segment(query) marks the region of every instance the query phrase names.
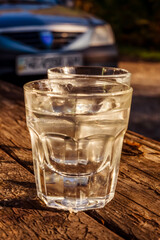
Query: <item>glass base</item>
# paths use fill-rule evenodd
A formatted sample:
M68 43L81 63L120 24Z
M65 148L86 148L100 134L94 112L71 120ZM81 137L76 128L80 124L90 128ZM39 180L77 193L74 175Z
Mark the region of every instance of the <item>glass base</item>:
M44 201L47 206L51 208L53 208L74 212L89 210L100 208L103 208L107 203L113 199L114 195L114 193L109 193L111 194L107 195L105 199L99 198L91 198L80 200L82 199L77 199L57 197L45 196L44 194L40 193L38 193L38 197L43 201Z

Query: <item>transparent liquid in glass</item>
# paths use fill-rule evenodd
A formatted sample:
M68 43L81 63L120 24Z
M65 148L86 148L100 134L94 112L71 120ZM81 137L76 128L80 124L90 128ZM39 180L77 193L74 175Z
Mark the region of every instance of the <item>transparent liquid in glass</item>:
M50 207L73 211L75 212L85 210L104 207L106 203L110 201L114 196L118 173L119 169L119 165L124 135L127 128L129 112L130 108L131 94L126 94L119 96L106 96L80 97L77 93L82 92L82 89L76 89L77 97L73 96L67 98L62 96L46 96L39 98L35 97L34 107L30 108L26 105L27 122L31 137L34 167L38 196ZM127 86L120 84L115 84L121 91L126 90ZM109 92L114 91L115 86L111 86Z

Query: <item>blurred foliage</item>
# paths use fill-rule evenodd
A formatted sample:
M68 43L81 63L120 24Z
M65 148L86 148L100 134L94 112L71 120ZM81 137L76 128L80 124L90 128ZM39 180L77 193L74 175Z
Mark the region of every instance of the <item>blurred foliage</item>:
M160 50L149 50L146 48L133 46L131 45L123 45L119 46L119 53L122 59L125 60L137 60L154 61L160 61Z
M132 45L138 47L142 47L147 49L152 50L160 49L160 0L100 0L75 0L75 6L77 9L81 9L93 14L109 22L112 26L114 30L118 44L123 45Z

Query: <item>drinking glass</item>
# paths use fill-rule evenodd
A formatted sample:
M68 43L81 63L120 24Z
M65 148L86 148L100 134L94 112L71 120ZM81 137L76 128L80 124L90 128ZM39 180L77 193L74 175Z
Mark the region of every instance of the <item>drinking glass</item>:
M77 66L79 67L62 67L52 68L48 69L48 78L51 79L56 77L57 78L72 78L77 77L75 78L80 78L84 77L89 79L93 78L98 79L100 78L102 81L102 77L104 79L107 79L125 84L128 84L126 85L130 86L130 77L131 75L127 70L119 68L106 67L102 67L96 66L98 67L93 66L87 67L81 66Z
M126 131L129 117L132 94L132 88L126 84L116 81L116 78L121 78L121 76L128 78L130 75L127 71L118 69L113 71L108 69L108 73L107 78L97 73L93 76L92 67L87 77L83 74L77 77L75 72L75 75L69 78L66 72L66 77L55 74L53 70L51 79L38 80L24 84L26 115L27 124L31 138L34 168L37 192L38 197L44 201L47 206L76 212L79 211L104 207L114 196L118 174L122 147L124 135ZM70 68L56 68L55 71L62 69L66 71Z

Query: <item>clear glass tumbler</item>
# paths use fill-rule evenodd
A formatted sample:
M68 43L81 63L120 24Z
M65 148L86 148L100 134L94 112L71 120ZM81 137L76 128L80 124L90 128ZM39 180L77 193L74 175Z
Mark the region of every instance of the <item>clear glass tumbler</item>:
M130 86L130 77L131 75L127 70L118 68L105 67L101 67L97 66L98 67L93 66L87 67L81 66L77 66L79 67L62 67L52 68L48 69L48 78L51 79L56 77L59 78L75 78L73 77L80 78L84 77L87 78L96 78L94 79L102 78L107 80L107 79L125 84L128 84L126 85Z
M132 94L132 88L126 84L120 83L114 80L110 70L108 78L98 77L89 76L68 77L59 77L52 75L52 79L38 80L24 84L25 101L27 125L31 136L32 149L37 192L38 196L50 207L72 211L74 212L104 207L114 196L118 174L124 134L127 128L130 110ZM128 72L121 70L117 70L116 76L125 75L128 77Z

